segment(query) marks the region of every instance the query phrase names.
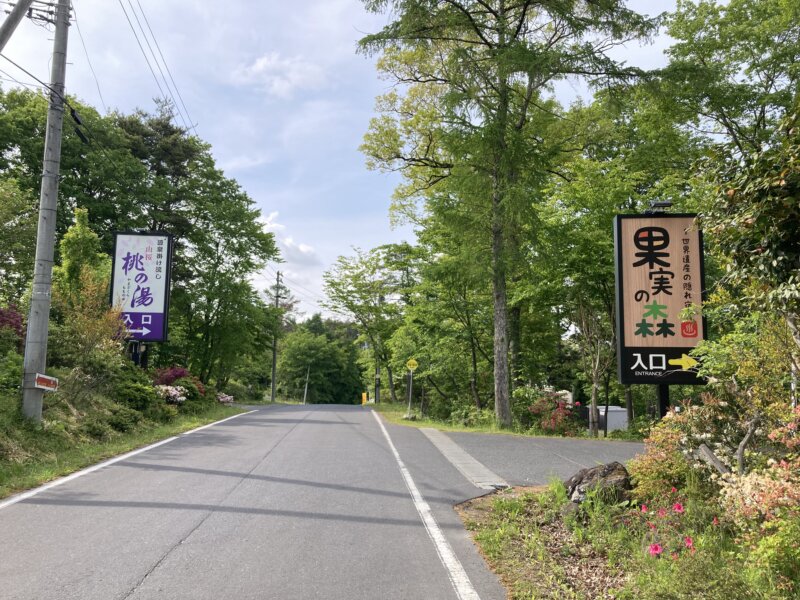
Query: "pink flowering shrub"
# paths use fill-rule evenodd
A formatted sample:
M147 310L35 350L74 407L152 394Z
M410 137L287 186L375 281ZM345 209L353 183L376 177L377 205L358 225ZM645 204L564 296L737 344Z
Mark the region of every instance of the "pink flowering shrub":
M174 404L176 405L181 404L186 401L186 396L187 390L183 387L179 386L157 385L156 388L158 395L168 404Z
M695 541L692 531L696 525L688 513L685 499L679 494L676 488L672 487L669 493L662 493L654 505L641 504L638 508L630 510L624 520L624 524L631 529L638 530L643 533L642 542L645 554L655 558L667 558L676 559L686 553L692 554L696 552Z
M217 395L217 401L225 405L231 405L234 401L234 397L225 393L219 392Z
M582 429L581 424L576 411L566 403L562 397L554 393L547 392L540 394L528 408L528 412L532 414L534 426L543 432L557 435L574 436Z

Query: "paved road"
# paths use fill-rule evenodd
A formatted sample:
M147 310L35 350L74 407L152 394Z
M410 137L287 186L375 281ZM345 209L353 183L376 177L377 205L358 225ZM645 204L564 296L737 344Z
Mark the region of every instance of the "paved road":
M417 429L386 425L387 437L370 410L359 407L327 406L307 407L271 406L176 439L0 509L0 528L3 551L0 560L0 597L4 600L291 599L405 600L500 599L506 596L495 576L488 571L451 506L483 492L469 483ZM485 452L492 444L467 440L480 460L502 461L502 451ZM545 442L534 460L561 465L562 459L549 453Z

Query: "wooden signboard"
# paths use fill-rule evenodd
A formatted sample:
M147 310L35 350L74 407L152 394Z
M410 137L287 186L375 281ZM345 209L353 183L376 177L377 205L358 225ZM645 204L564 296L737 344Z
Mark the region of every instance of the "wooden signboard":
M643 383L668 385L681 384L704 384L696 375L697 361L688 354L707 335L703 317L681 318L680 313L686 308L701 307L705 288L702 234L695 226L695 214L655 214L650 215L618 215L615 219L615 242L619 381L624 384Z

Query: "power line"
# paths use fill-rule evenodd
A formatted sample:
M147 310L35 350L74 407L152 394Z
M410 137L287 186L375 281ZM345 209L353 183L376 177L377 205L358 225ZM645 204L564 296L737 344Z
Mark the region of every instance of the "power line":
M137 0L137 4L155 44L157 49L175 90L191 127L197 136L197 131L189 114L189 112L184 102L183 98L166 61L157 40L139 0Z
M189 130L189 126L173 93L161 67L161 64L157 58L147 35L136 11L131 1L132 0L128 0L128 3L138 26L146 43L155 64L159 72L174 106L177 110L180 117L187 131Z
M129 16L127 11L124 6L121 0L117 0L127 20L139 47L161 95L161 97L167 99L148 57L142 45L138 35Z
M74 20L76 27L87 61L89 67L94 79L101 103L106 114L108 113L108 109L105 103L98 79L94 69L78 22L77 12L73 4L73 10L75 14L75 18Z
M304 295L310 295L323 302L328 300L328 298L320 294L305 287L293 279L288 277L282 271L282 277L285 281L289 281L293 283L292 284L308 293ZM267 265L266 269L272 269L273 273L276 271L269 265Z

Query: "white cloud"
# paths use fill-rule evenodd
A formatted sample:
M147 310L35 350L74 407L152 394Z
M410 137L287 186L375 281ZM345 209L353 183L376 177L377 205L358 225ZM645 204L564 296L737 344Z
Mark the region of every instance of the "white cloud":
M286 230L285 226L277 222L277 219L279 215L278 211L273 211L265 217L262 215L258 220L264 227L265 230L269 232L274 232Z
M281 249L281 254L284 259L289 265L302 266L312 266L321 265L322 261L312 246L304 243L296 243L292 237L284 237L279 240L279 245Z
M272 51L258 58L249 65L241 65L233 72L233 82L239 85L253 85L262 89L269 95L285 99L291 98L296 91L309 90L315 90L323 87L325 80L325 71L322 67L299 56L291 57L283 57L277 52Z

